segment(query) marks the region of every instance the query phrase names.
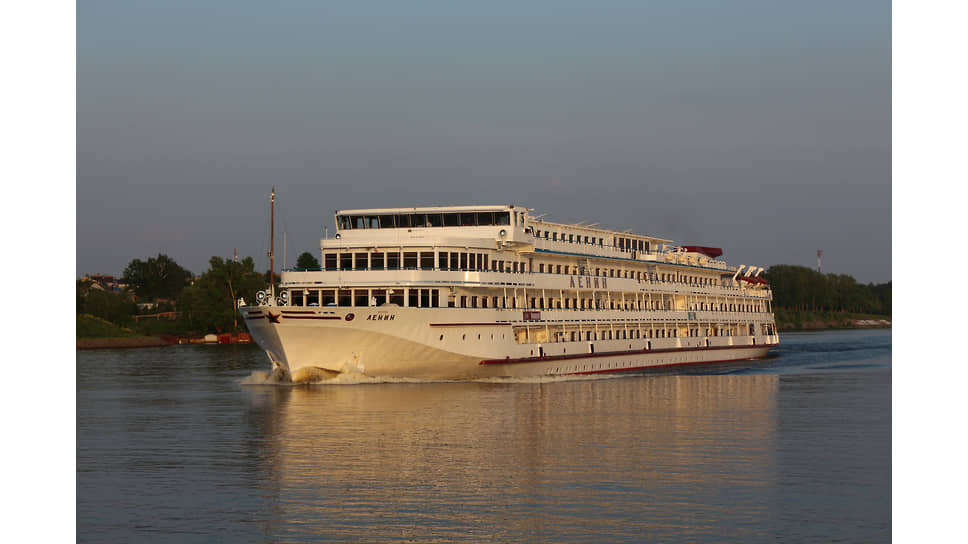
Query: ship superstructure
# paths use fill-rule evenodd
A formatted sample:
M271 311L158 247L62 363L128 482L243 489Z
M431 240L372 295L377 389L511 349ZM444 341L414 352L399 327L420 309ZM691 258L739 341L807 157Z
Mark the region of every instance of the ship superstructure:
M634 371L763 357L778 341L772 307L772 293L759 267L728 267L718 248L674 245L671 240L579 224L556 223L534 217L528 208L512 205L369 209L336 211L336 235L321 241L320 270L283 270L280 285L257 304L240 308L254 339L265 349L277 374L298 382L353 371L378 378L465 379Z

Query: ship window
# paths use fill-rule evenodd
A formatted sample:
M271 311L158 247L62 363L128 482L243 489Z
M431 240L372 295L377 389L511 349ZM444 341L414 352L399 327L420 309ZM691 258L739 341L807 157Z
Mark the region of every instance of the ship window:
M460 270L460 254L456 252L451 252L449 256L450 264L450 268L453 270Z
M556 232L552 233L552 239L553 241L557 241L558 235L558 234L559 233Z
M419 289L408 289L408 307L419 307Z
M435 289L431 289L431 306L434 307L439 307L439 290Z
M332 253L328 253L324 255L324 264L325 270L337 270L338 266L338 254Z
M476 214L477 216L477 224L481 226L489 226L494 224L494 216L493 212L480 212Z
M352 259L353 255L349 253L340 254L340 269L345 270L352 270Z
M571 243L573 242L573 234L569 234L568 237L568 242Z
M477 268L476 258L477 254L473 253L469 253L469 264L468 268L471 270L476 270Z
M460 213L460 220L461 226L476 226L476 214L472 213Z
M459 226L459 214L455 213L444 213L443 216L443 222L444 226L450 227Z
M380 228L379 222L379 218L376 216L366 216L365 220L366 224L366 228L375 229Z
M391 269L391 270L400 268L400 255L398 252L386 253L386 263L387 269Z
M340 307L347 307L352 305L352 290L339 290L338 294L339 298L338 302Z
M427 221L426 214L410 214L411 227L424 227L428 226Z
M497 225L509 225L510 221L509 212L498 212L494 213L495 219Z
M442 270L449 270L449 261L448 252L441 251L438 258L439 260L439 268Z
M556 265L556 273L561 274L562 272L562 265L558 264L560 265ZM567 274L567 271L566 272Z
M293 289L291 292L291 306L303 306L303 289Z
M404 214L396 216L396 223L397 227L404 228L408 228L412 226L411 220L411 216Z
M434 252L420 252L420 268L426 270L434 270Z
M366 270L368 267L368 253L357 253L353 255L355 259L355 264L354 268L357 270Z
M335 292L334 290L323 290L321 292L322 306L330 306L335 305L336 301Z
M353 219L353 229L361 229L365 228L365 216L353 216L352 221Z
M549 237L549 233L550 232L546 231L544 233L544 239L548 239Z
M544 273L545 271L545 266L542 262L540 265L539 263L539 273Z
M464 270L467 268L468 259L467 258L468 253L460 253L460 258L459 269Z
M406 269L416 269L418 265L417 252L405 252L403 255L403 267Z
M382 289L374 289L371 296L374 299L377 306L385 304L387 301L386 290Z
M380 270L384 269L384 263L385 259L383 253L373 253L371 256L371 268L375 270Z
M389 297L390 304L395 304L399 306L404 306L404 295L402 289L391 290Z
M396 216L392 215L384 215L379 217L379 224L380 228L396 228Z
M338 216L338 225L340 229L345 230L352 229L352 222L350 216Z
M369 299L368 290L364 289L354 290L354 306L360 307L364 307L369 306Z
M472 296L471 299L471 307L473 308L477 308L478 306L478 297L476 296Z
M439 227L443 226L442 214L427 214L427 220L428 226L435 227Z
M420 307L430 307L430 289L420 289Z

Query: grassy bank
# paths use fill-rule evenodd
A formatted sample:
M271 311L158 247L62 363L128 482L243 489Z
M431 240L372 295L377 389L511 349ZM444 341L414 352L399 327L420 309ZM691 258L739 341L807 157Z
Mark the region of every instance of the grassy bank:
M76 316L76 349L126 348L162 346L168 343L161 337L144 335L125 327L120 326L100 318L85 314Z
M776 309L775 315L778 331L783 332L789 332L809 330L868 328L890 328L891 316L876 315L839 312L811 312Z

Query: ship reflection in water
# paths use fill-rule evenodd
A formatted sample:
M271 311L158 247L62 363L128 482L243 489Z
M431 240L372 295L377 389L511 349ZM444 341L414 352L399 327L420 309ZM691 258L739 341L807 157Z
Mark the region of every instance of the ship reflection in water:
M738 541L762 540L770 535L777 514L772 494L778 484L776 461L778 375L735 375L639 377L541 383L441 383L247 388L257 417L252 420L264 438L259 482L273 511L264 521L269 541L350 540L479 541L588 541L603 537L610 542L667 540Z

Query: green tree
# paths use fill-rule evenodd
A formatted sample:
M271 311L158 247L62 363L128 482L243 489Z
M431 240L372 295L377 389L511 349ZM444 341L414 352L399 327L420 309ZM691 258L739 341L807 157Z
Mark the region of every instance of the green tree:
M89 288L90 282L85 283L79 280L77 284L77 314L90 314L116 324L127 324L133 321L132 317L137 311L137 306L126 293L116 293L93 288Z
M142 298L155 299L160 298L177 299L181 292L191 282L191 273L180 266L172 259L166 255L160 253L157 257L149 258L146 262L136 258L130 262L123 272L123 280L135 294Z
M238 300L243 297L250 304L254 302L256 292L267 287L266 282L262 275L254 270L254 260L248 256L240 262L227 260L214 256L209 261L210 269L200 277L193 286L185 288L179 301L180 316L182 327L188 330L200 332L220 332L235 331L239 330L238 313Z
M304 252L298 256L296 264L296 268L303 269L319 269L320 265L319 261L309 252Z

